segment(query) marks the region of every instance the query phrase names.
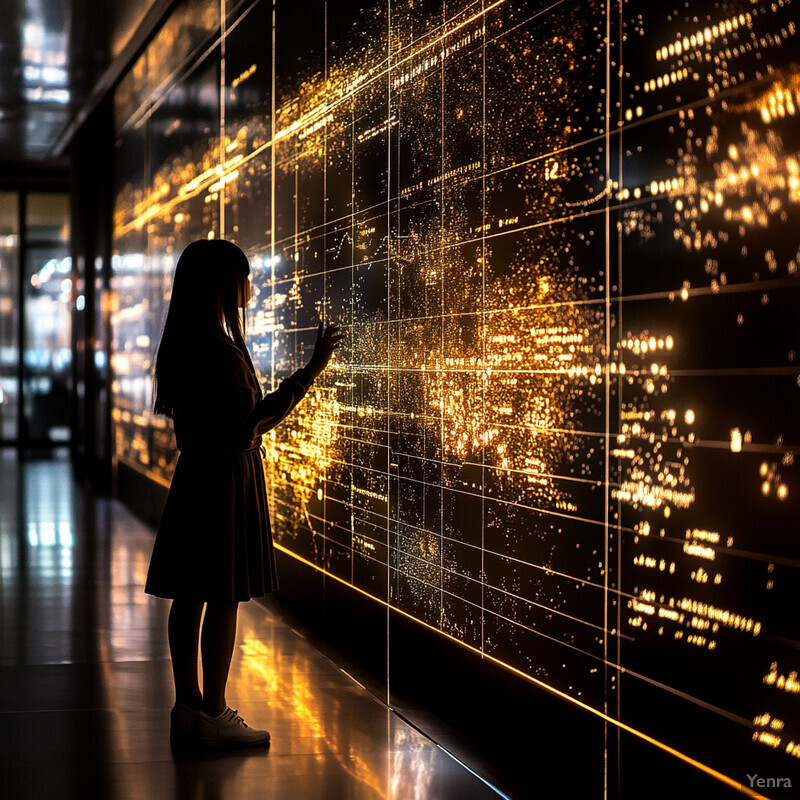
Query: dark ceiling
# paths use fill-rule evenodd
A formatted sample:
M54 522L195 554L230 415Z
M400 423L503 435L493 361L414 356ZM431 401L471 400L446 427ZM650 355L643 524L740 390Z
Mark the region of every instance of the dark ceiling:
M0 28L0 177L20 174L28 170L57 172L66 168L66 159L53 152L54 145L70 120L85 103L96 83L116 57L120 55L154 0L3 0L2 21Z

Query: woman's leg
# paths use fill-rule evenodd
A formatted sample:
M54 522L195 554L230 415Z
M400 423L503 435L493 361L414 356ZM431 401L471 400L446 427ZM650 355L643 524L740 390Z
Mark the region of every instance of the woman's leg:
M202 627L201 650L203 669L203 692L202 711L211 716L219 716L227 707L225 692L235 641L238 606L238 602L208 602Z
M168 623L168 633L176 697L176 704L184 704L196 709L200 707L202 699L198 679L198 644L203 606L202 602L175 599L172 603Z

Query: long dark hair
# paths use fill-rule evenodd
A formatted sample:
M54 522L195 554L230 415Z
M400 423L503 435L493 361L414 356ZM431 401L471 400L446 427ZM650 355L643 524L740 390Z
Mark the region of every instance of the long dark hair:
M171 417L175 410L178 391L187 381L183 371L193 354L208 345L210 337L220 331L231 339L241 351L251 369L252 364L244 339L246 323L244 309L239 309L239 298L250 271L248 259L241 249L230 241L202 239L192 242L183 251L176 265L169 307L155 362L154 377L154 412Z

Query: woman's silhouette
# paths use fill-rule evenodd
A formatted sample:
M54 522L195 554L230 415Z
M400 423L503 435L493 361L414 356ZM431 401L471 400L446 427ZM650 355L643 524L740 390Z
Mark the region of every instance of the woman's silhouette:
M314 379L324 370L342 338L336 325L320 326L314 352L307 365L282 381L276 391L263 396L244 338L244 308L250 299L249 264L245 254L233 243L222 240L197 240L186 247L176 266L171 299L155 365L155 412L171 417L180 454L155 541L145 588L146 593L173 599L167 626L177 700L171 714L171 741L189 741L208 746L260 745L269 742L269 732L252 729L227 705L225 690L234 646L238 603L277 589L275 563L260 449L261 435L281 422L303 397ZM203 664L203 691L198 682L198 650Z

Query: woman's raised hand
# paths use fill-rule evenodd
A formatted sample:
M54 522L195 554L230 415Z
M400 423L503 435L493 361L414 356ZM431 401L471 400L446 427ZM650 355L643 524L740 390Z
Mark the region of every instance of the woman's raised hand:
M339 332L339 326L335 323L331 323L326 326L321 321L318 327L317 338L312 356L305 368L315 379L326 368L335 350L339 348L342 339L344 335Z

